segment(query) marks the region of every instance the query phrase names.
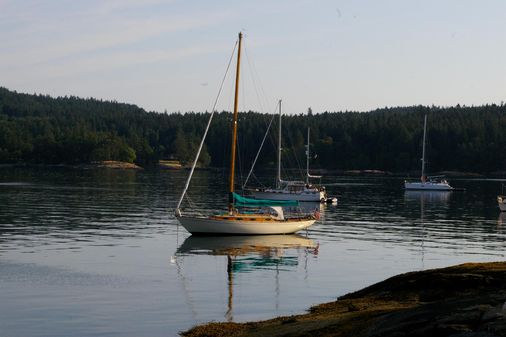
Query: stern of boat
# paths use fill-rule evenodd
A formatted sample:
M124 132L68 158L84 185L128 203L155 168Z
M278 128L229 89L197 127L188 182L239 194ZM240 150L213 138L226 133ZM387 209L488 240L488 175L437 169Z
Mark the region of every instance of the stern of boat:
M502 195L498 195L500 196L497 196L497 200L500 211L505 212L506 212L506 196Z

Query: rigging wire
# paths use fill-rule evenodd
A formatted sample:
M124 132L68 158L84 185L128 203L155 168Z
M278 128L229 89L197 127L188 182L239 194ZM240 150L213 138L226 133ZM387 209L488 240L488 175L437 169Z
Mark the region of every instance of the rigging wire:
M189 288L187 285L187 279L182 272L182 267L180 263L181 261L182 263L184 255L176 255L174 261L176 265L177 274L182 282L181 283L185 297L185 301L187 305L190 309L191 310L194 321L197 321L197 310L195 309L195 305L194 301L190 295Z
M263 92L261 93L264 97L268 97L261 82L260 77L257 72L255 65L248 55L247 50L245 47L245 54L248 65L252 74L255 74L258 79L259 85L255 82L255 77L252 77L252 81L255 89L255 92L260 103L263 112L264 108L262 107L259 90ZM275 135L271 134L269 138L270 142L273 147L273 148L277 148L277 138ZM284 169L282 170L286 173ZM260 90L258 88L259 86ZM272 100L267 100L270 101Z
M304 181L304 175L303 170L301 164L301 163L297 154L297 150L294 145L295 145L292 141L292 145L291 149L294 157L297 164L298 170L299 175L301 176L301 180Z
M248 65L248 69L250 74L250 79L253 86L258 103L260 108L260 112L265 111L264 104L262 102L260 90L266 98L266 95L261 84L260 78L252 61L249 56L248 51L247 43L244 39L243 51ZM243 191L251 174L256 161L256 158L246 180L243 179L243 173L242 162L239 157L239 162L240 178L241 182L245 181L241 184ZM241 90L242 98L243 111L246 111L246 93L245 89ZM246 76L241 78L243 88L247 88L244 84ZM271 120L267 126L267 130L269 130L272 120ZM259 151L259 153L261 149L265 140L265 136ZM237 141L238 148L240 142L238 137L238 143ZM240 156L240 151L238 151L238 156ZM258 152L256 157L258 159ZM267 124L266 120L265 122L266 126Z
M302 180L304 181L304 177L305 177L301 164L301 163L297 154L297 151L295 146L296 144L294 143L292 135L288 132L287 131L286 135L288 139L290 144L291 144L290 149L293 155L293 157L297 166L299 175L300 175ZM283 168L283 169L285 173L288 169L284 167Z
M180 214L180 207L188 188L195 168L205 141L209 128L215 112L215 109L222 91L224 83L226 79L228 73L239 41L236 41L233 50L226 68L226 70L218 91L213 107L211 111L211 115L208 122L198 150L193 164L181 196L176 207L176 215Z
M277 115L273 114L263 138L259 149L256 155L250 170L247 177L242 186L243 191L254 169L256 162L263 147L264 143L266 139L273 121L276 116Z
M266 102L271 101L268 97L261 83L260 77L257 72L253 61L249 58L248 49L245 42L244 44L244 48L243 48L246 61L247 61L248 67L251 74L251 79L256 96L259 103L260 109L260 111L265 111L262 102L259 91L259 86L263 96L266 100ZM259 84L256 83L255 78L259 78L258 79Z
M239 135L237 135L238 139L237 140L237 157L239 169L239 178L238 180L242 182L243 178L242 171L242 163L240 153L240 146ZM242 187L242 184L241 185Z
M245 58L248 64L248 68L251 74L251 79L259 104L261 111L267 111L264 106L261 96L263 96L265 102L271 102L272 98L266 93L265 88L262 84L262 82L255 65L253 58L249 58L248 49L246 45L247 41L245 44L244 51ZM270 144L276 149L275 135L269 135ZM276 101L276 106L272 113L273 115L277 108L277 99ZM268 129L268 125L267 120L264 120L265 125ZM260 181L256 180L260 183Z

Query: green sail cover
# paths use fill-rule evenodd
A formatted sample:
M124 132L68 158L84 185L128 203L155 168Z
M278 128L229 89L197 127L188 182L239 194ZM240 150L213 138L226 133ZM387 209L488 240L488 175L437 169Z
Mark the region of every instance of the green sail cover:
M233 195L234 201L234 205L238 206L247 207L271 206L298 206L299 204L297 200L289 201L269 200L255 199L244 197L234 192Z

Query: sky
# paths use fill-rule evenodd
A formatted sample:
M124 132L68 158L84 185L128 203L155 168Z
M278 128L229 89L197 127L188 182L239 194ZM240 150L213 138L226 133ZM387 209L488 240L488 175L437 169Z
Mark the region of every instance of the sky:
M20 92L47 94L53 96L73 95L135 104L149 111L165 112L209 111L212 107L240 30L244 33L239 109L273 113L278 99L283 99L283 112L291 114L306 113L309 107L316 113L326 111L366 111L387 106L432 105L478 105L506 101L506 1L436 0L351 0L347 1L305 0L238 0L234 1L210 0L0 0L0 86ZM218 110L232 110L234 70L230 70L217 106Z

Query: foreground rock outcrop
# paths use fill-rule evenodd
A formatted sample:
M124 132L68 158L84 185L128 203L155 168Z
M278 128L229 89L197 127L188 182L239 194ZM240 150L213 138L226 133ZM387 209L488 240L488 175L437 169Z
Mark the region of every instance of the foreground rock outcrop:
M413 336L491 337L496 336L506 336L506 261L495 263L469 263L446 268L407 273L393 277L356 292L340 297L337 301L323 304L312 307L307 314L276 318L266 321L246 323L212 323L196 327L181 334L188 337L203 336L352 336L356 337Z

